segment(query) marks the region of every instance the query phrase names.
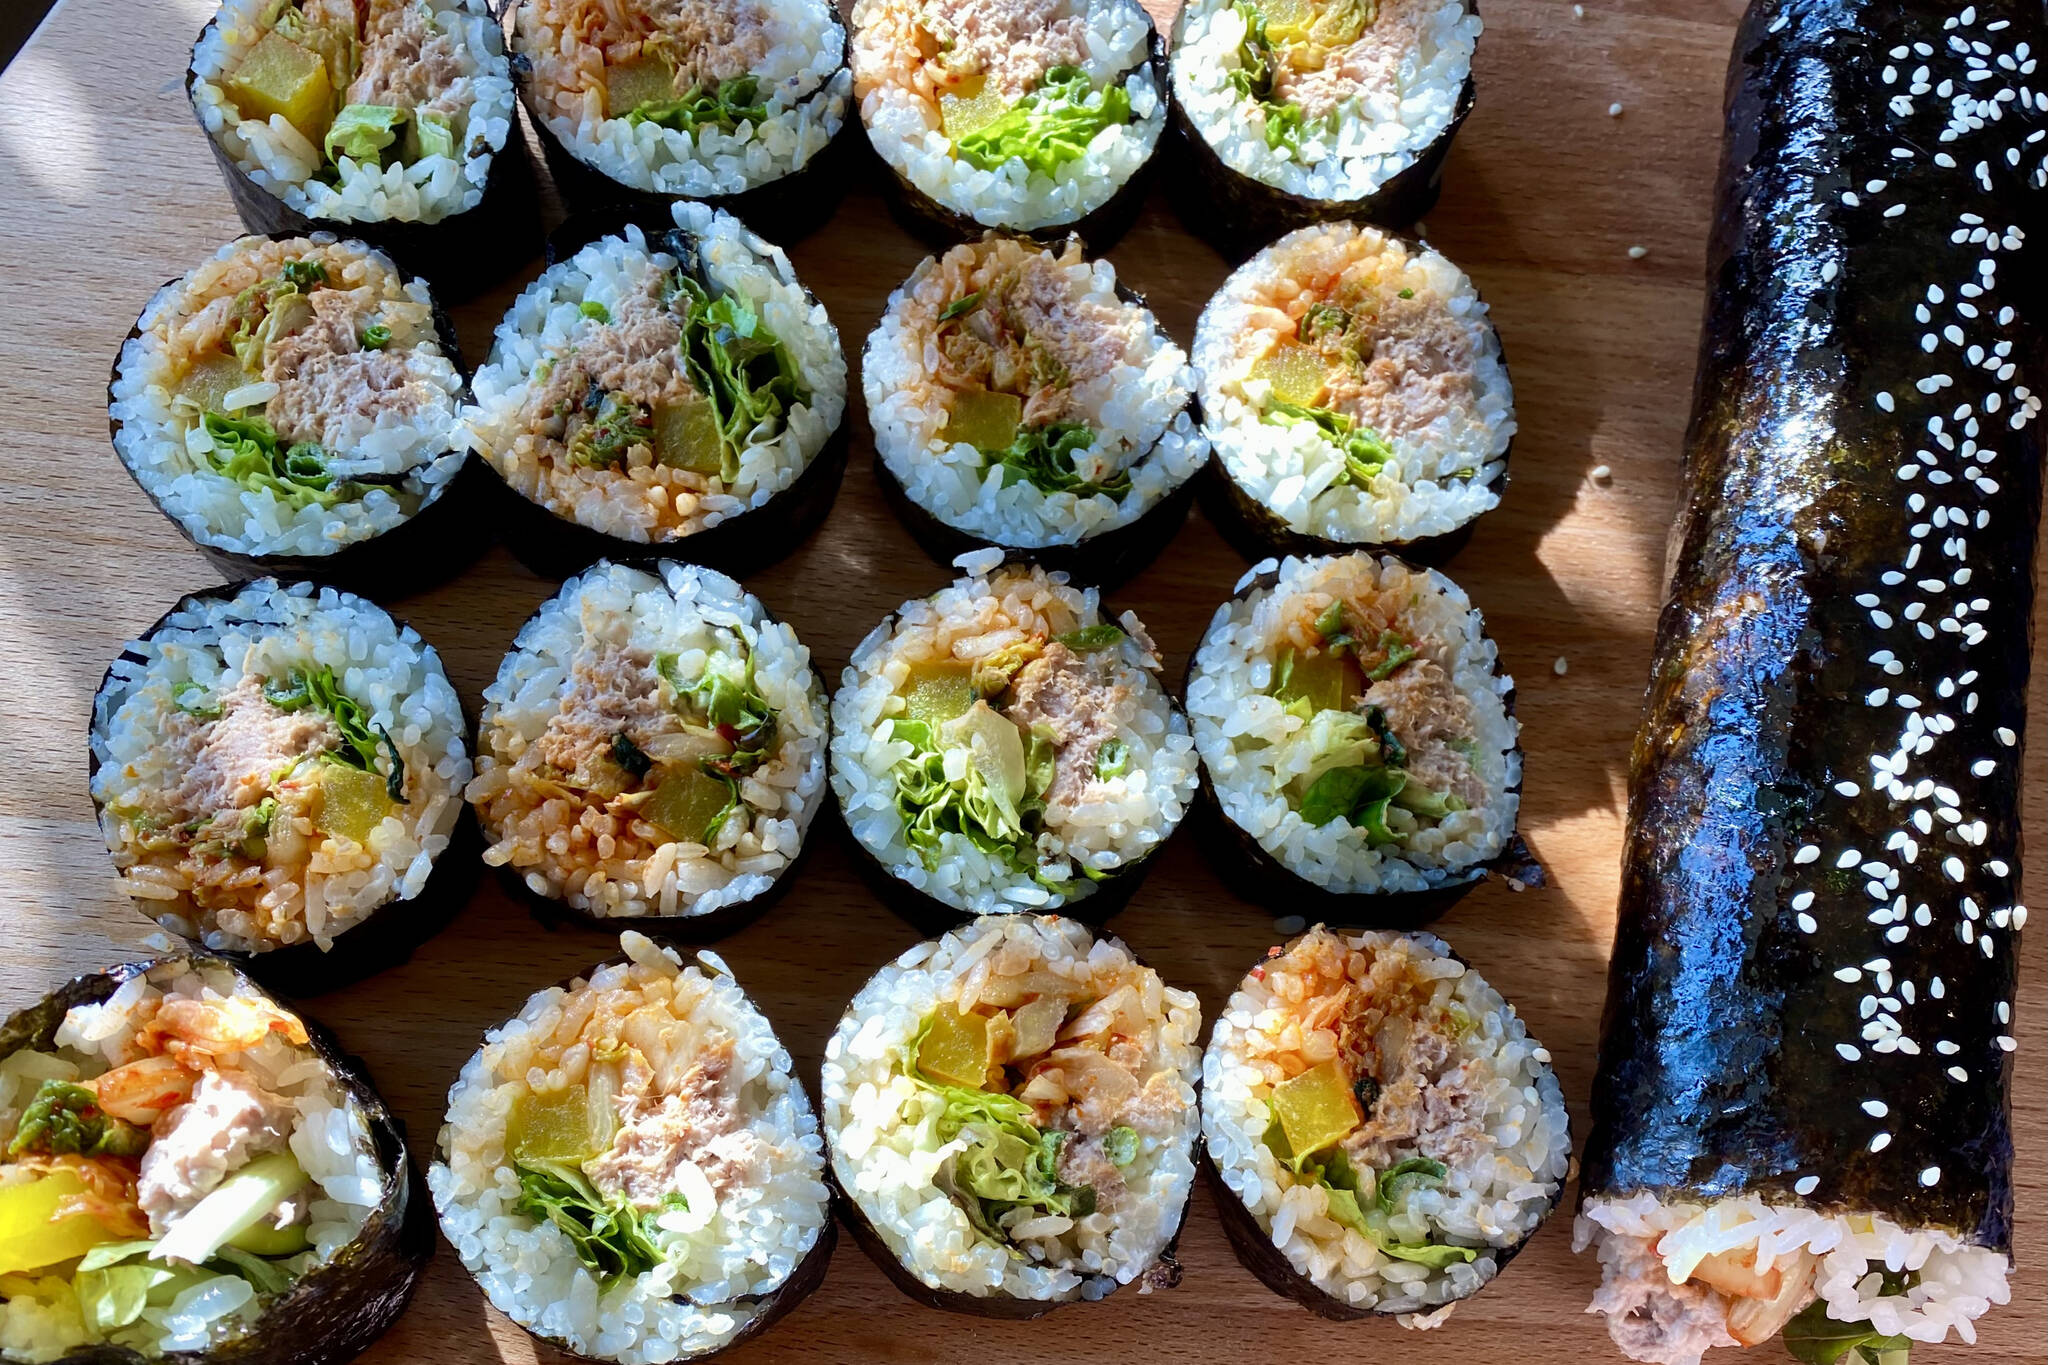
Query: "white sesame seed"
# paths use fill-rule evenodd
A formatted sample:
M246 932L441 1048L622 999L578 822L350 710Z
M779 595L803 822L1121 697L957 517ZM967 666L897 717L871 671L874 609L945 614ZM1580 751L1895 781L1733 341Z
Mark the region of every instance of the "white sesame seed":
M1923 1170L1920 1174L1920 1183L1926 1187L1931 1187L1938 1183L1941 1175L1940 1167L1931 1165Z
M1882 1118L1888 1114L1888 1106L1884 1101L1873 1099L1864 1101L1861 1107L1869 1116Z
M1835 1048L1845 1061L1855 1061L1860 1059L1861 1053L1859 1049L1849 1043L1838 1043Z
M1951 1065L1947 1070L1947 1075L1952 1079L1958 1082L1966 1082L1969 1077L1968 1071L1960 1065Z
M1649 253L1649 249L1641 245L1631 245L1627 250L1627 256L1632 260L1643 260Z
M1807 1175L1798 1179L1794 1184L1795 1193L1801 1196L1811 1195L1818 1187L1820 1182L1817 1176Z
M1590 475L1595 482L1604 484L1612 480L1612 471L1609 465L1601 464L1594 467Z
M1959 858L1951 856L1944 860L1942 865L1944 873L1953 881L1960 882L1965 878L1965 866Z
M1960 1046L1946 1039L1937 1041L1935 1045L1936 1051L1944 1055L1956 1055L1960 1050Z
M1880 391L1875 397L1875 401L1880 409L1888 413L1894 411L1894 401L1892 395L1887 391Z
M1795 854L1793 860L1794 864L1804 864L1816 861L1820 855L1820 851L1817 846L1809 843L1801 847Z
M1558 656L1553 663L1553 673L1559 676L1563 676L1567 674L1569 666L1567 658L1563 656Z
M1860 852L1853 848L1849 848L1839 855L1836 864L1837 869L1845 869L1857 866L1862 860Z
M1873 1137L1868 1145L1868 1150L1874 1154L1882 1151L1889 1146L1892 1139L1890 1132L1880 1132Z
M1575 19L1583 20L1585 16L1585 9L1583 4L1574 4L1572 8L1573 15Z
M1617 118L1621 116L1623 112L1623 106L1619 101L1610 105L1607 112L1609 116Z
M1817 921L1810 914L1801 912L1797 915L1796 920L1802 932L1808 934L1814 934L1817 930Z

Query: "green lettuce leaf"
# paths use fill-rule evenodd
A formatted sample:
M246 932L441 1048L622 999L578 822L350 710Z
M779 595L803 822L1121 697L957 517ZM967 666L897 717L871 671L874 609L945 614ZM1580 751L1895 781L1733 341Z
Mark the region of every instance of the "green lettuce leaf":
M964 160L981 169L992 170L1015 158L1035 173L1052 178L1062 164L1082 157L1095 136L1107 127L1128 123L1132 117L1129 94L1120 84L1110 84L1097 94L1084 71L1077 67L1055 67L1047 71L1040 85L995 119L956 140L955 151Z
M1120 499L1131 490L1130 472L1122 470L1102 481L1083 480L1075 469L1075 454L1094 445L1095 432L1081 424L1056 422L1040 427L1023 427L1011 445L1001 451L983 451L990 468L1000 468L1003 487L1026 481L1046 493L1069 492L1080 498L1101 494Z
M1280 426L1311 425L1344 455L1345 469L1332 485L1365 484L1378 475L1394 457L1393 449L1371 429L1362 426L1349 416L1329 409L1300 405L1270 396L1261 415L1264 420Z
M148 1131L108 1114L99 1107L95 1091L58 1079L43 1080L24 1110L15 1134L5 1150L11 1158L24 1154L140 1157L151 1141Z
M693 132L704 127L716 127L729 132L744 124L758 123L768 117L767 105L758 98L759 80L750 74L722 81L716 88L700 86L676 99L642 101L624 117L631 126L649 122L676 131Z
M351 103L337 113L324 139L324 151L329 161L337 164L344 156L359 163L378 163L384 150L396 142L408 115L403 109L390 106Z
M722 454L721 476L727 483L737 477L741 451L753 440L768 440L781 431L789 411L811 399L793 354L764 323L747 300L732 292L713 296L706 284L680 265L667 278L666 295L670 308L683 314L682 357L692 383L710 402L720 435ZM671 248L694 261L694 246L672 237Z
M650 1235L647 1216L622 1201L609 1200L602 1196L575 1162L552 1160L518 1160L513 1164L522 1191L515 1210L535 1220L551 1222L568 1237L580 1262L595 1274L607 1290L618 1281L649 1271L666 1259L661 1248ZM686 1207L680 1195L669 1195L674 1206Z
M284 444L264 417L254 414L236 417L208 410L201 419L214 447L204 456L211 469L250 491L267 491L297 511L314 504L325 508L360 494L361 486L349 481L336 482L327 471L325 452L315 443Z

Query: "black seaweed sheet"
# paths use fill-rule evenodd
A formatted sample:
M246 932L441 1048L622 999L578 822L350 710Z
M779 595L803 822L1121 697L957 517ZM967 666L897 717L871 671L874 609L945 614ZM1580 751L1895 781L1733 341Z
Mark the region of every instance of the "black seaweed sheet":
M356 1238L265 1306L248 1332L211 1350L168 1354L162 1360L220 1365L340 1365L363 1351L401 1315L435 1247L432 1205L422 1175L406 1153L404 1129L375 1090L361 1060L343 1052L335 1037L302 1013L293 1011L305 1026L313 1049L365 1114L382 1181L379 1201ZM25 1047L48 1049L68 1009L106 1000L125 982L171 959L160 959L78 976L0 1024L0 1059ZM78 1348L61 1357L56 1365L140 1365L146 1358L131 1349L102 1344ZM202 965L220 960L194 953L192 960Z
M1741 28L1731 72L1707 312L1672 586L1633 767L1624 885L1582 1191L1589 1196L1650 1191L1698 1199L1752 1193L1827 1209L1866 1209L2001 1249L2009 1244L2011 1139L2007 1110L2023 715L2042 444L2025 392L2045 386L2039 265L2041 103L2015 98L2003 54L2048 46L2040 0L1977 3L1968 27L1931 0L1757 0ZM1951 122L1962 98L2002 104L1979 128Z

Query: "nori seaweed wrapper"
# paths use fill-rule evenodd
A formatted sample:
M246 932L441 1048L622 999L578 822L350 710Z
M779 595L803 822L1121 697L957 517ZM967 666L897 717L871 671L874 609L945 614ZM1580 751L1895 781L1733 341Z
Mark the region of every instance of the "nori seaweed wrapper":
M1757 0L1744 21L1732 60L1705 324L1670 597L1660 625L1646 717L1633 756L1624 881L1582 1192L1592 1197L1643 1192L1695 1201L1742 1195L1953 1230L1973 1245L2009 1247L2012 1197L2008 1099L2023 727L2042 449L2036 392L2048 385L2041 325L2042 103L2009 99L2014 48L2048 46L2048 21L2038 0L1977 3L1972 23L1932 0ZM1958 115L1996 100L1998 119Z
M415 950L451 923L467 902L481 876L481 843L473 813L465 804L420 893L408 899L391 899L333 938L333 948L324 950L312 939L259 951L204 948L195 944L192 951L226 961L273 992L298 998L339 990L409 960ZM250 585L247 581L226 584L186 594L137 638L147 642L174 618L204 601L230 601ZM143 663L145 658L125 648L107 668L95 693L91 717L100 712L100 698L115 681L114 665L124 661ZM104 810L92 786L101 764L91 742L87 744L87 780L98 828ZM474 728L465 715L464 744L474 753ZM141 901L130 899L138 914L157 921ZM402 618L391 617L400 632L410 628Z
M131 1349L104 1344L79 1347L58 1358L58 1365L141 1365L146 1361L192 1365L340 1365L362 1352L401 1316L435 1247L433 1207L421 1173L407 1153L403 1126L376 1092L363 1061L344 1052L333 1035L297 1009L291 1010L306 1028L310 1046L363 1111L382 1180L379 1201L355 1239L263 1306L252 1327L236 1339L207 1350L146 1357ZM49 1049L66 1012L77 1005L103 1002L127 981L178 959L164 958L77 976L0 1025L0 1059L24 1048ZM198 952L189 957L196 966L234 966L216 957ZM276 1000L238 971L243 983Z
M1436 920L1488 879L1501 879L1516 891L1547 885L1547 872L1519 833L1511 833L1501 852L1490 859L1447 876L1443 882L1424 889L1395 892L1336 892L1294 872L1224 811L1204 761L1194 815L1200 821L1201 845L1213 871L1229 891L1278 917L1301 916L1309 922L1342 927L1397 931L1416 930ZM1268 559L1253 571L1232 595L1232 602L1279 585L1279 568ZM1184 707L1201 642L1189 656L1179 698ZM1508 720L1515 720L1516 691L1511 687L1501 695ZM1507 789L1519 794L1523 783L1517 778ZM1418 565L1400 559L1412 571Z
M875 150L871 159L883 171L882 188L891 214L905 231L937 249L961 242L976 240L988 231L1004 232L1058 247L1070 236L1079 236L1091 256L1103 254L1130 229L1143 205L1150 180L1171 136L1171 126L1163 128L1152 153L1103 204L1077 218L1026 230L991 224L945 206L920 189ZM1150 67L1162 99L1167 98L1168 76L1164 43L1155 26L1149 34L1147 56L1141 65ZM866 139L866 123L862 119L862 137ZM1119 82L1130 74L1120 73Z
M521 52L510 53L515 83L552 181L565 209L572 215L609 211L652 216L672 225L668 208L680 199L701 202L734 215L762 237L785 247L819 229L833 216L863 158L864 138L853 126L859 121L858 108L850 97L841 129L813 156L787 174L735 194L711 195L650 191L627 185L586 162L547 126L535 107L531 59ZM829 81L812 95L812 99L825 99Z
M502 146L493 153L482 198L474 207L433 222L386 220L336 220L313 217L291 207L245 172L200 122L194 91L198 78L189 58L184 80L188 103L246 229L255 234L303 234L319 230L366 241L393 256L404 269L429 277L438 293L455 302L473 297L519 270L538 252L541 238L540 196L515 113ZM201 30L200 41L219 21L218 14Z
M204 543L170 513L117 452L117 462L184 539L229 579L310 579L381 601L414 594L444 582L479 557L490 541L489 522L483 514L492 479L479 458L467 455L453 478L430 493L416 512L397 526L324 555L236 553ZM432 310L437 343L464 383L456 398L458 408L469 401L469 376L452 323L437 295ZM110 440L116 438L124 425L110 414L122 349L143 331L139 313L110 365L108 391ZM305 230L257 234L279 241L307 236ZM340 239L380 249L343 230ZM179 284L181 276L166 281L158 292ZM406 262L391 257L404 277Z
M1234 266L1285 233L1314 223L1353 220L1402 230L1421 219L1434 207L1440 194L1444 163L1456 135L1476 103L1476 82L1468 73L1448 125L1409 164L1362 199L1319 200L1291 193L1230 168L1194 125L1168 83L1170 164L1166 180L1169 196L1184 225ZM1184 5L1175 27L1175 50L1180 50L1187 11ZM1468 0L1468 8L1477 12L1477 0Z

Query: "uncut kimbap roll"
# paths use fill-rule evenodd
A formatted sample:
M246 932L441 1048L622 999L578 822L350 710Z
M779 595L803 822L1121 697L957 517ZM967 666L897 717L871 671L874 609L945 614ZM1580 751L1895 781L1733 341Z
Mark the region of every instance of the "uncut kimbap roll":
M398 961L460 908L474 869L462 828L462 789L472 772L461 705L434 649L379 608L344 592L261 580L186 597L112 663L94 699L90 738L90 791L123 891L162 927L235 960L274 988L300 994L336 986Z
M176 957L79 976L0 1025L0 1361L276 1360L335 1365L355 1357L400 1316L434 1248L429 1201L395 1122L356 1059L343 1055L331 1037L219 959Z
M1171 1288L1181 1273L1172 1255L1195 1178L1200 1009L1194 994L1167 986L1120 942L1058 916L988 916L904 953L867 981L828 1042L822 1070L822 1104L832 1172L856 1238L902 1291L928 1306L989 1317L1034 1318L1068 1302L1099 1300L1125 1284Z
M540 237L537 192L515 121L512 73L489 0L223 0L193 48L185 88L245 227L255 233L303 233L322 228L373 241L455 298L473 294L520 267L536 250Z
M113 366L108 407L112 443L127 472L190 541L230 575L316 578L371 592L408 593L452 572L479 548L464 470L467 444L459 418L465 385L454 338L424 281L406 278L388 256L359 242L321 233L308 237L242 237L157 292L132 328Z
M1193 353L1205 430L1215 450L1216 521L1248 557L1339 552L1363 545L1395 549L1426 562L1441 562L1464 543L1476 518L1500 502L1515 423L1511 383L1488 311L1470 280L1442 255L1420 244L1347 223L1304 228L1278 240L1236 270L1201 313Z
M687 965L676 952L630 930L619 939L625 955L567 983L532 994L516 1017L488 1033L453 1085L429 1183L444 1235L494 1305L536 1336L582 1358L638 1365L703 1358L762 1333L817 1287L836 1240L817 1117L773 1028L719 959L706 952Z
M1482 24L1473 0L1189 0L1177 21L1170 65L1170 98L1182 166L1170 182L1185 223L1234 261L1287 232L1312 223L1351 219L1404 228L1420 219L1436 202L1445 155L1474 101L1473 59Z
M1068 570L1094 584L1115 583L1142 568L1166 545L1183 520L1209 446L1192 417L1193 371L1143 303L1120 289L1110 262L1085 260L1077 237L1055 250L1017 238L991 234L923 261L894 295L865 349L862 374L882 487L928 553L945 562L982 545L1025 552L1048 569Z
M506 543L523 562L546 577L566 578L599 559L629 560L674 555L737 573L787 554L824 519L844 468L847 369L838 334L822 305L798 282L785 254L721 210L679 201L671 209L676 228L649 238L635 223L590 242L550 267L518 297L497 329L489 360L474 376L474 404L464 412L471 442L505 484L501 520Z
M831 780L859 858L893 908L919 926L937 929L973 915L1058 910L1097 922L1122 907L1195 796L1199 768L1186 722L1160 683L1157 649L1134 613L1108 620L1096 593L1036 567L1001 564L998 550L961 556L966 576L929 597L907 602L857 646L832 702Z
M1246 976L1215 1022L1202 1073L1203 1135L1226 1231L1244 1264L1270 1288L1324 1317L1340 1320L1390 1315L1409 1327L1437 1327L1456 1304L1488 1283L1531 1237L1559 1199L1572 1157L1567 1112L1549 1056L1502 996L1433 936L1378 932L1342 934L1320 926L1267 956Z
M642 568L602 563L568 584L526 623L484 695L476 777L466 790L485 834L485 863L500 867L528 898L596 923L622 918L658 918L662 932L702 939L727 931L764 910L789 882L825 793L828 702L822 681L795 635L734 581L709 569L666 561Z
M574 210L612 202L664 209L678 195L714 203L779 241L791 241L829 218L845 185L853 80L846 63L847 33L828 0L519 0L511 9L512 50L522 69L522 92L556 185Z
M1185 702L1222 837L1207 845L1234 890L1283 914L1401 929L1434 918L1498 867L1526 880L1540 879L1515 839L1522 764L1512 686L1478 612L1462 589L1434 570L1359 554L1261 565L1215 614L1191 663Z
M891 205L912 229L939 243L973 238L989 228L1058 239L1077 232L1093 251L1104 251L1127 229L1141 204L1146 171L1166 123L1164 60L1159 36L1138 0L856 0L851 12L851 66L867 139L889 170Z

